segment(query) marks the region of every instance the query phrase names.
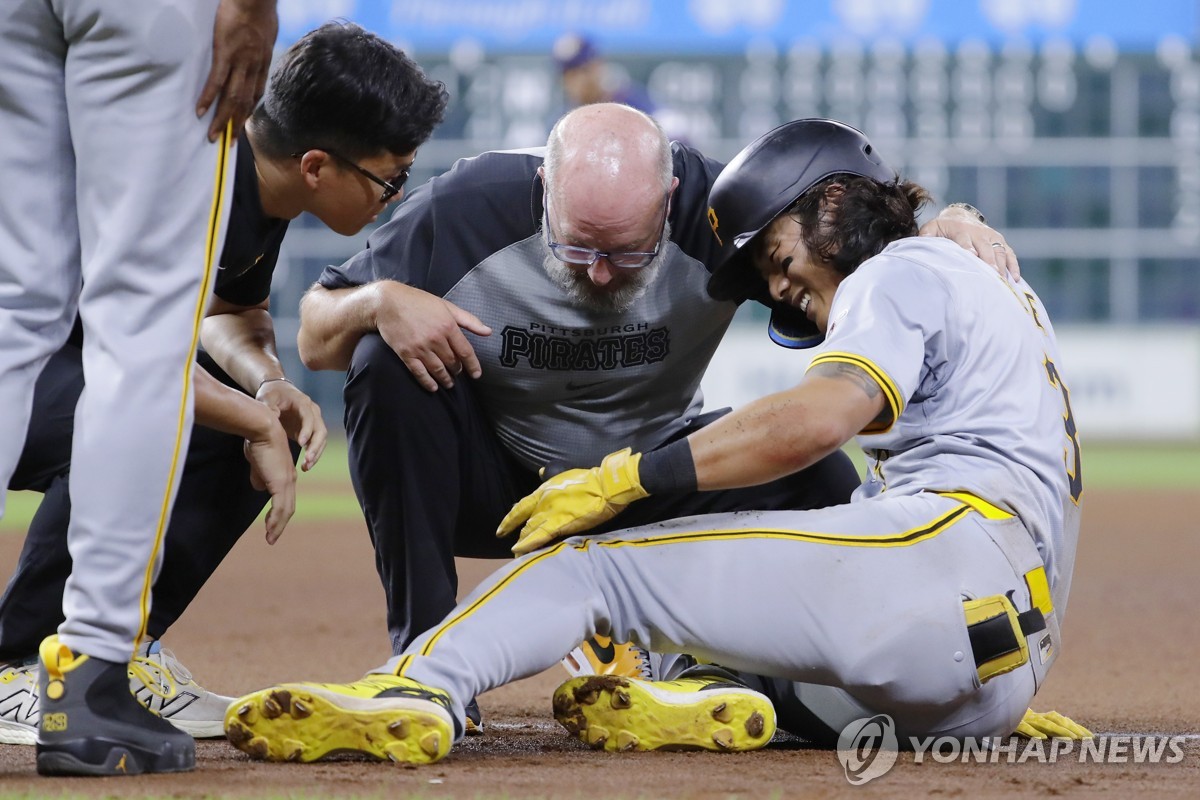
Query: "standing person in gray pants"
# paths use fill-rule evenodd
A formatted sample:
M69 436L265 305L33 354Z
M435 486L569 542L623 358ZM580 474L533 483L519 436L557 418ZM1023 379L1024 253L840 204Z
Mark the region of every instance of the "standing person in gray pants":
M339 234L354 235L401 198L417 151L443 117L447 96L443 83L430 80L416 63L394 45L352 23L333 20L306 34L276 58L267 90L239 137L229 222L201 338L195 382L195 422L165 543L147 631L130 672L130 688L142 703L195 738L221 736L229 697L207 690L161 641L270 500L265 526L267 542L276 542L296 506L295 454L305 447L304 471L314 467L327 439L318 406L288 379L276 352L276 334L270 311L271 283L291 221L306 211ZM63 588L73 565L67 547L74 408L84 387L81 329L50 359L38 380L25 447L8 488L43 492L43 499L26 532L23 550L0 599L0 743L35 745L42 704L37 688L39 644L61 624Z
M49 357L65 343L78 310L86 337L82 355L86 386L76 412L68 541L74 565L63 599L65 622L40 647L43 711L38 737L37 769L44 774L108 775L190 770L194 765L194 740L140 706L129 692L128 663L144 638L162 546L191 430L194 354L224 234L236 135L264 87L277 25L275 0L164 0L151 4L111 0L17 0L0 10L0 168L8 184L0 199L0 448L0 485L7 485L25 440L35 380Z

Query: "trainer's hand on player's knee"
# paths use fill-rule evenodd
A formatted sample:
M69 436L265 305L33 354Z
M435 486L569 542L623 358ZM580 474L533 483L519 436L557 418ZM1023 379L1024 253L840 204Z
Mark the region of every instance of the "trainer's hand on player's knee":
M321 415L320 407L306 394L286 379L273 379L262 383L255 398L274 410L288 437L304 448L305 456L301 464L302 471L308 472L315 465L321 456L327 442L327 428Z
M281 424L277 423L244 440L244 453L251 467L251 484L256 490L269 492L271 496L271 505L266 517L266 539L269 544L275 544L295 512L296 492L296 473L286 433Z
M197 103L196 114L201 118L216 100L217 104L209 130L209 141L216 141L227 124L232 122L235 137L263 94L271 61L272 50L278 31L276 0L221 0L217 9L212 37L213 47L212 67Z
M553 541L586 531L613 518L629 504L648 495L640 483L638 470L641 454L626 449L605 457L599 467L569 470L552 477L516 504L501 522L497 531L497 537L507 536L524 523L517 543L511 548L514 554L520 556L545 546Z
M388 301L377 317L375 326L384 340L399 357L422 387L432 392L440 387L453 388L455 377L464 372L471 378L478 378L483 373L479 361L463 330L482 336L489 336L492 330L474 315L435 295L403 284L391 282L387 285Z
M922 226L919 231L920 235L947 238L969 251L997 270L1002 277L1010 277L1014 280L1020 279L1020 266L1015 253L1008 246L1004 236L986 224L974 218L971 213L959 207L950 206L942 210L939 215Z
M1077 740L1093 738L1093 734L1090 730L1057 712L1036 712L1029 708L1015 731L1015 735L1035 739L1061 738Z

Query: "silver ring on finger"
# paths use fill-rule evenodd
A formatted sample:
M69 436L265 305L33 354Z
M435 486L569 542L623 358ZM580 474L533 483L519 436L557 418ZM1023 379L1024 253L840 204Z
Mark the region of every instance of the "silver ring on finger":
M1007 245L1002 242L992 242L990 246L994 248L1007 249L1006 246Z

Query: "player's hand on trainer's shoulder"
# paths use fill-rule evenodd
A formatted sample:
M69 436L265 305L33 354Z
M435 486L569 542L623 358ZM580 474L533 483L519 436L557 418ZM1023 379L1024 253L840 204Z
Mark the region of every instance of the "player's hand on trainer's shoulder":
M271 496L270 506L265 521L267 542L272 545L277 541L295 512L296 494L296 473L287 435L277 417L277 412L272 412L271 424L262 426L244 440L244 453L251 467L251 484L256 490L269 492Z
M287 436L304 448L305 456L300 465L305 473L313 468L321 456L326 446L328 433L318 404L287 379L272 379L261 383L255 398L276 412Z
M920 235L947 238L974 254L986 263L992 266L1003 276L1009 276L1014 280L1020 279L1020 266L1016 255L1008 245L1003 235L980 220L965 207L951 205L942 210L938 216L924 224L919 230Z
M209 141L216 141L228 123L232 122L234 133L237 134L263 94L271 62L272 50L278 31L276 0L220 0L214 21L212 67L197 102L196 113L201 118L216 101L216 108L209 130Z
M490 335L491 329L474 315L451 302L425 291L396 282L387 282L383 288L387 293L376 314L375 326L382 338L400 358L423 388L429 391L453 387L455 377L463 373L472 378L479 378L482 372L478 357L462 330L482 336Z
M627 448L607 456L599 466L588 469L572 469L555 475L541 484L537 489L516 503L499 525L496 536L505 537L522 525L518 540L511 549L514 554L520 556L541 548L556 540L586 531L611 519L631 503L648 495L640 481L638 470L641 455Z

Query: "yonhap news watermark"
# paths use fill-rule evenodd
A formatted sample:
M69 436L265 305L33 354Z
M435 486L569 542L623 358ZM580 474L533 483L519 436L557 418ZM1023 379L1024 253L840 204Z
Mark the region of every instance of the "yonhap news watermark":
M1080 763L1136 764L1155 763L1178 764L1186 757L1183 746L1186 737L1130 734L1105 734L1082 740L1062 739L1027 739L1012 737L1004 740L933 738L910 738L914 745L914 763L921 763L927 759L941 763L959 762L994 763L1056 763L1062 761L1076 761Z
M901 748L912 752L913 763L1048 764L1070 762L1086 764L1180 764L1185 758L1185 743L1192 737L1180 735L1106 734L1083 740L1059 739L919 737L905 737L903 744L897 735L892 717L882 714L853 721L842 730L837 745L837 755L849 784L862 785L886 774L895 765Z

